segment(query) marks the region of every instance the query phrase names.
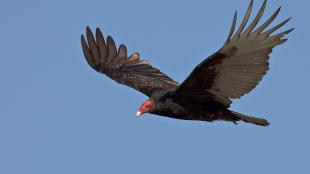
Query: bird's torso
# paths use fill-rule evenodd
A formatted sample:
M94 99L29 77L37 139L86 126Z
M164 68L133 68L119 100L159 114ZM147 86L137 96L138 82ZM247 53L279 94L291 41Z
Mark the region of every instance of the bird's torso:
M160 92L153 95L152 98L154 100L156 109L152 112L150 113L163 116L177 119L190 120L195 120L212 121L218 119L218 116L226 113L230 111L223 105L219 103L214 102L196 103L194 105L190 103L188 105L183 103L182 104L174 100L172 96L173 91L163 91L165 92Z

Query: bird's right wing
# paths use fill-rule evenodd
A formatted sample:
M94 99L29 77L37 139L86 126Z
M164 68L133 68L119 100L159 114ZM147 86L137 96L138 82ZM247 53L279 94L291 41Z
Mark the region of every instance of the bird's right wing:
M282 37L292 31L292 29L276 34L272 35L274 32L288 22L288 19L268 30L264 31L276 17L280 10L280 8L264 23L254 31L254 29L261 18L264 12L266 5L266 1L264 2L257 15L246 29L245 28L251 13L253 4L253 0L252 0L240 26L236 33L234 35L234 30L236 23L237 13L235 13L232 26L228 37L223 47L217 52L198 65L174 93L175 98L182 100L189 100L187 99L198 100L205 102L215 100L227 106L231 103L231 99L239 98L253 89L262 79L269 68L269 62L268 64L269 55L274 47L286 41L288 39L283 39Z
M157 69L149 65L147 61L141 60L138 53L135 53L128 57L127 56L127 50L125 45L121 45L117 51L114 41L109 35L107 39L106 43L103 36L99 28L97 28L96 33L96 40L94 37L90 29L87 27L86 29L87 43L83 35L81 37L81 42L83 50L84 55L88 63L93 69L106 75L117 82L133 88L141 92L150 97L152 93L158 90L174 90L178 84L173 80L165 74L161 72Z

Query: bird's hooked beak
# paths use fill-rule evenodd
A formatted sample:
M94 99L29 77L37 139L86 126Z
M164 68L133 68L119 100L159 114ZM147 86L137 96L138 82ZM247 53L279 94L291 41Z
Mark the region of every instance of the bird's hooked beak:
M142 112L138 111L137 110L136 116L138 117L142 115Z

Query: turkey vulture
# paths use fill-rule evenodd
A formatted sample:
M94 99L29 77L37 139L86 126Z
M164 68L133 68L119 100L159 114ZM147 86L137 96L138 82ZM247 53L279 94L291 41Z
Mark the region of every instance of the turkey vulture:
M266 0L263 3L258 13L251 23L246 27L252 10L253 0L251 0L244 18L236 32L234 32L237 18L237 11L234 15L232 25L226 41L220 49L197 66L182 83L178 83L159 70L153 67L146 61L140 59L139 53L134 53L128 57L126 46L121 44L117 50L113 37L109 36L105 39L99 28L97 28L95 38L89 27L86 27L87 42L82 34L81 37L81 43L84 55L89 65L98 72L102 73L121 84L126 85L139 91L150 98L143 102L137 113L137 116L148 113L164 116L177 119L190 120L198 120L211 122L215 120L222 120L234 122L241 121L267 127L269 124L266 119L245 115L228 109L233 99L236 99L250 92L258 84L269 69L269 55L274 47L288 40L282 37L291 32L294 28L276 34L272 34L277 30L286 24L290 18L267 30L265 30L276 17L279 12L281 7L276 10L261 26L256 27L264 12L266 5Z

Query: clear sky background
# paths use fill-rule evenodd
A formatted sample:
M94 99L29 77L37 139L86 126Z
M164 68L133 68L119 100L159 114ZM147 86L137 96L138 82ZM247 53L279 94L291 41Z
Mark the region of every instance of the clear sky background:
M91 69L85 61L80 44L80 34L85 33L85 26L100 27L105 34L113 36L117 44L123 43L127 45L129 53L137 51L153 65L181 83L198 63L221 47L227 37L235 9L239 11L239 24L245 12L250 0L228 0L166 1L162 0L152 1L133 0L129 1L115 0L111 1L101 0L76 1L2 0L0 4L0 137L0 174L7 174L103 174L121 174L125 173L148 174L170 173L185 174L225 173L252 174L273 173L290 174L294 173L305 174L310 173L310 131L309 98L310 81L309 32L310 1L301 0L291 1L285 0L269 1L263 19L267 19L281 4L282 10L274 24L292 16L293 18L282 30L295 27L295 31L288 35L289 41L275 49L271 55L269 72L257 88L249 94L234 102L231 109L242 113L265 117L272 123L266 128L244 123L234 124L227 122L201 122L176 120L147 114L140 119L135 116L137 109L146 98L143 94L124 86L120 85ZM257 0L254 4L255 15L262 2Z

